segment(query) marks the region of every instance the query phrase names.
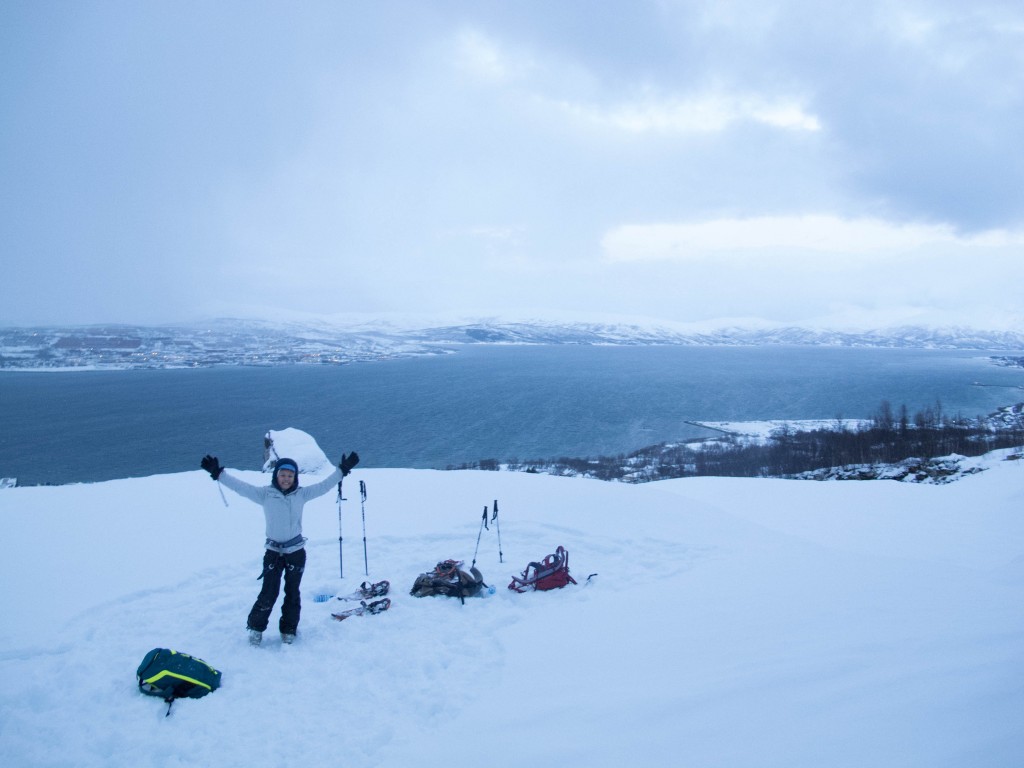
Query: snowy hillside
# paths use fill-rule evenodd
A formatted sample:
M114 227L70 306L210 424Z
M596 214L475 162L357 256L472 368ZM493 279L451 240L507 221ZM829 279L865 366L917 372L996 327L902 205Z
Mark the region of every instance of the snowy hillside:
M704 478L631 485L518 473L356 469L347 480L343 515L345 579L338 579L338 507L332 493L306 506L308 563L298 641L285 647L271 631L259 649L247 646L244 619L258 590L264 526L259 508L226 490L227 507L206 473L195 472L81 485L0 490L0 514L9 546L0 562L3 590L0 636L0 764L7 766L467 766L498 768L552 763L569 768L680 765L731 768L1016 766L1024 764L1024 465L993 454L987 470L946 486ZM180 700L166 719L162 701L138 694L134 672L145 653L158 645L198 655L223 671L223 687L202 700ZM482 533L477 563L496 594L459 601L407 595L415 576L448 556L471 561L480 526L480 512L498 498L503 564L494 527ZM364 578L358 480L365 481L369 576L392 581L394 606L386 614L335 622L315 592L351 592ZM521 596L505 589L511 574L563 544L579 586ZM243 476L266 483L252 467Z

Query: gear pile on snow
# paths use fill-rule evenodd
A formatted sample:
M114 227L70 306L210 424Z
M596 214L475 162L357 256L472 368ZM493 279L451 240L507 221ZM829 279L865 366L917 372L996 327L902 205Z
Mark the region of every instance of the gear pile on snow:
M475 566L471 567L469 572L462 570L463 562L450 559L438 563L433 570L424 573L417 577L410 593L414 597L436 596L454 596L463 599L467 597L477 595L485 585L481 573Z
M563 587L570 583L577 583L569 573L568 558L568 553L562 546L558 546L555 553L547 555L541 562L530 562L520 576L513 576L507 588L521 593L533 590L549 590Z

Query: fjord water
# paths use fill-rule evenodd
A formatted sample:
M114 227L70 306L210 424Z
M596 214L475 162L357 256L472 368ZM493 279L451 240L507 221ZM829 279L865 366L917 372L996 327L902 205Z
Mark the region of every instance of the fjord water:
M197 469L202 454L214 453L228 466L257 469L262 463L262 436L268 429L299 428L313 435L332 459L356 449L368 467L440 468L486 458L521 459L615 455L657 443L709 434L689 421L868 418L883 400L914 411L941 403L944 413L975 416L1024 399L1024 369L994 366L985 352L797 347L559 346L467 346L451 354L339 366L237 367L165 370L0 373L0 477L16 477L21 484L86 482Z

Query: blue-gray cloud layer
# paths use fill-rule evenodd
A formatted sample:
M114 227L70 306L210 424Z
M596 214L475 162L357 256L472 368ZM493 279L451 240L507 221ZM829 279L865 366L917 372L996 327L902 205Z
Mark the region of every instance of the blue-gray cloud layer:
M279 307L309 311L521 312L566 309L589 314L647 314L682 320L751 314L788 321L854 312L985 321L1024 319L1019 261L1024 223L1024 9L1012 2L665 2L369 3L7 2L0 9L0 218L9 297L4 320L12 323L150 321ZM801 233L780 245L771 233L780 228L805 233L808 219L836 225L818 247ZM754 244L708 243L693 235L733 229L748 234Z

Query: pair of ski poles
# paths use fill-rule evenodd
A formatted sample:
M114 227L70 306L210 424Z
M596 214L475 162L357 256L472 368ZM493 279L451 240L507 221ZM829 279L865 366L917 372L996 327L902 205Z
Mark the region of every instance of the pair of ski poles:
M341 503L346 500L343 496L343 477L338 484L338 512L339 534L339 564L340 578L344 578L343 571L343 545L342 522L342 507ZM359 480L360 491L363 535L364 565L364 573L368 576L367 540L366 535L365 504L367 497L365 481Z
M488 508L485 504L483 511L481 522L471 567L475 566L481 538L484 528L488 528ZM493 503L493 515L490 522L494 522L497 531L499 551L499 562L503 564L503 556L500 533L500 522L498 518L498 501L495 499Z

